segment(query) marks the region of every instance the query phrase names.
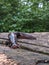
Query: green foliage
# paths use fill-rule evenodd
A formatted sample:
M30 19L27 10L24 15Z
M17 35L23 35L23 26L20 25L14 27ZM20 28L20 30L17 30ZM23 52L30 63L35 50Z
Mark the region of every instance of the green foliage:
M49 1L47 0L0 0L0 32L5 32L16 31L29 32L35 32L33 31L38 32L43 32L41 31L45 32L43 31L49 31ZM40 7L39 5L40 3Z

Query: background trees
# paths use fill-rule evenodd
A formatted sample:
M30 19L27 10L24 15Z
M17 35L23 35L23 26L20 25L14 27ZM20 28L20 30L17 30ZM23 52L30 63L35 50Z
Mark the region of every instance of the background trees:
M34 32L32 31L38 32L45 31L49 31L49 0L0 0L0 32L4 32L17 31L30 32Z

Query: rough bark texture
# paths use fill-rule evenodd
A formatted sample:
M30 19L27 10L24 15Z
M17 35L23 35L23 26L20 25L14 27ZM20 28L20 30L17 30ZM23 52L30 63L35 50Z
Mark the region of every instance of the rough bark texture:
M7 47L5 45L0 45L0 53L3 53L8 56L9 58L13 60L18 61L19 65L35 65L36 62L37 62L37 60L39 60L42 59L43 60L43 59L46 59L49 60L49 32L44 32L44 33L41 32L41 33L38 33L36 32L36 33L31 33L31 35L35 36L37 38L37 40L26 40L26 39L18 39L19 42L17 43L20 44L20 48L17 49L11 49L11 48ZM1 33L1 37L9 38L7 37L8 33L4 33L3 34ZM42 63L37 65L49 65L49 64L42 64ZM5 41L5 40L2 40L2 41ZM20 43L21 42L21 43Z

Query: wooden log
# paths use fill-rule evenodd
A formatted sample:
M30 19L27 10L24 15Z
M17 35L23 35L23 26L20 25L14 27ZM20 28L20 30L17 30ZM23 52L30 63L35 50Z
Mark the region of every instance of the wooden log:
M21 47L27 50L31 50L29 51L40 53L49 55L49 48L45 47L38 46L34 45L30 45L23 43L17 43L20 44Z
M21 38L20 40L17 41L21 42L21 43L17 43L23 46L24 47L29 49L33 51L40 52L40 53L49 54L49 45L46 45L46 43L45 44L41 43L40 45L39 43L32 43L33 42L33 40L32 41L31 40L27 40L27 42L24 43L24 41L26 41L26 40L22 40ZM0 38L5 38L8 39L8 35L9 33L0 33ZM1 40L1 42L6 40ZM36 40L36 41L38 41ZM21 42L21 41L23 41ZM22 43L23 42L23 43ZM31 42L31 43L30 42ZM27 44L26 44L27 43Z
M33 36L28 33L24 33L20 32L16 33L18 32L13 32L17 35L19 35L18 39L30 39L34 40L35 39L36 41L36 37ZM8 40L8 34L10 33L0 33L0 39L4 39Z
M38 42L32 42L35 40L31 40L23 39L18 39L18 42L25 44L24 43L26 44L38 46L45 47L49 48L49 46L46 42L44 43L38 43L40 42L36 43ZM35 41L37 41L36 39Z
M0 33L0 38L8 39L8 34L10 33Z
M19 42L22 42L22 43L25 42L25 43L29 43L34 45L39 45L39 46L47 46L48 48L49 46L47 42L43 43L44 40L41 39L41 40L27 40L27 39L18 39ZM0 38L4 39L5 40L8 39L8 35L9 33L0 33ZM38 37L40 37L41 35L37 36L39 33L38 34L31 34L31 35L36 35L37 36L37 39L38 39ZM40 34L42 34L41 32ZM40 38L39 38L40 39ZM41 41L42 41L42 42Z

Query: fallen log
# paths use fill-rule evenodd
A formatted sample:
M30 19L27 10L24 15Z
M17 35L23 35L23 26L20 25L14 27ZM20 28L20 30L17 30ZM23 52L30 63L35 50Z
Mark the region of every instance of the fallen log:
M19 47L17 43L17 39L21 38L20 39L32 39L32 40L35 39L36 40L36 38L33 36L31 35L26 33L23 33L23 32L12 32L8 34L7 33L2 33L0 34L0 39L8 40L9 42L7 42L5 44L11 47L14 48L14 49L18 47ZM4 37L6 36L5 34L7 34L7 38ZM9 38L7 39L7 38Z
M49 55L49 48L39 46L26 44L24 43L17 43L20 44L21 48L34 52L45 54Z
M6 40L7 38L8 40L8 34L10 33L0 33L0 39L3 38Z
M40 43L42 44L38 43L33 43L33 40L31 43L31 40L26 40L28 41L24 40L18 40L18 42L25 44L32 45L44 47L49 48L49 45L46 45L46 43L44 44ZM37 40L36 39L36 41L37 41Z
M21 39L29 39L34 40L35 39L36 41L36 37L33 36L28 33L18 32L14 32L14 35L15 33L18 37L16 38ZM0 39L3 39L8 40L9 39L8 36L10 33L0 33Z
M44 42L46 43L41 42L43 43L38 42L40 41L36 39L34 43L34 39L30 40L29 38L29 40L23 39L18 38L18 42L26 43L30 44L29 43L33 45L42 46L49 47L48 43ZM2 39L7 40L9 39L8 36L9 33L0 33L0 39L4 40ZM32 35L32 34L31 33L31 35ZM34 33L34 35L35 35L35 34ZM36 33L36 35L37 35L37 34ZM37 36L37 38L38 38L38 37ZM41 39L41 41L42 41L42 40ZM36 43L35 44L35 42L36 42Z
M41 45L39 43L34 44L31 42L31 43L28 42L28 43L27 42L24 43L24 42L23 43L21 42L21 43L17 43L20 44L20 46L27 49L29 49L30 51L34 51L39 53L49 54L49 45L46 46L45 44L42 45L42 44ZM4 40L3 39L1 40L1 43L2 43L2 41L5 41L5 40L7 41L6 39L8 39L8 35L9 33L0 33L0 38L5 38ZM17 41L20 42L20 40ZM21 40L22 41L22 40ZM26 43L27 43L27 44Z

